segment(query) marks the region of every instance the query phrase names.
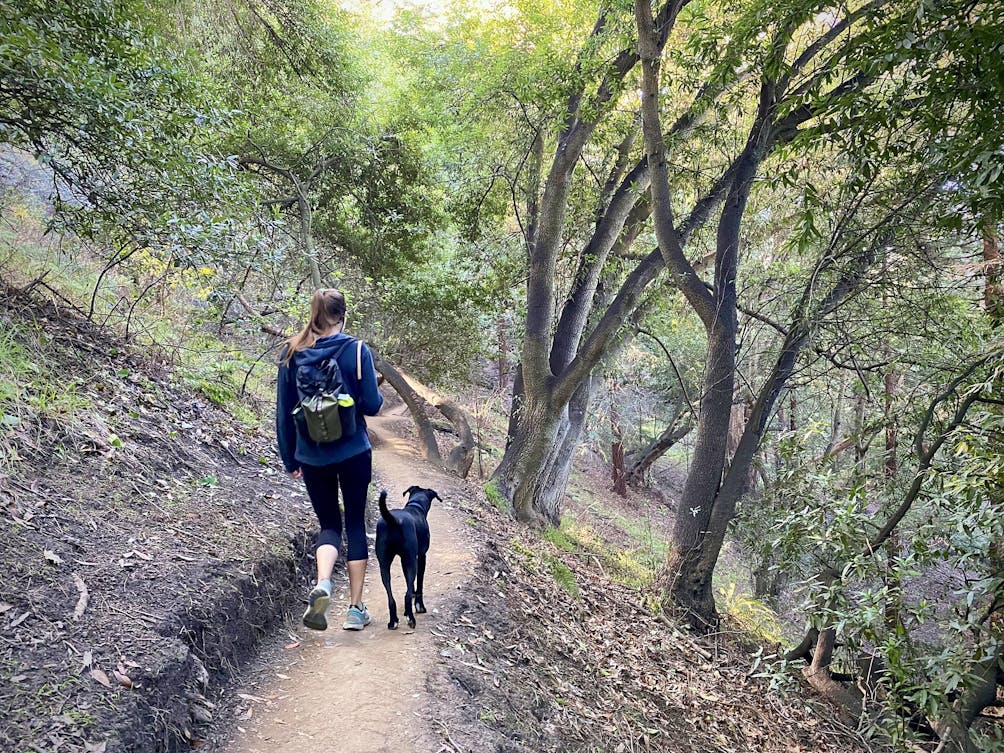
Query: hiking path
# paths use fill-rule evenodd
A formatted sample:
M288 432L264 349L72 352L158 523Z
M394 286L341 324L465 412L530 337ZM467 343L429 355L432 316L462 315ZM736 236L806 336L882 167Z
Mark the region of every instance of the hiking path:
M434 753L441 747L423 712L430 705L425 680L438 661L434 635L444 602L457 592L474 563L459 509L453 502L461 492L464 482L433 469L396 430L409 420L397 410L367 420L373 445L375 475L389 491L388 506L392 508L403 505L403 490L412 485L435 488L444 500L435 502L429 515L431 542L424 589L427 614L419 615L417 629L411 630L403 619L397 631L387 630L387 601L372 548L363 598L374 620L363 632L341 630L348 586L343 569L337 570L328 631L314 632L298 624L270 639L274 645L263 647L262 655L270 660L259 670L255 683L236 689L246 711L240 714L227 742L219 748L225 753L316 753L329 750L377 753L405 750ZM399 612L403 609L404 584L398 560L394 560L393 586ZM375 481L370 497L373 505L380 487Z

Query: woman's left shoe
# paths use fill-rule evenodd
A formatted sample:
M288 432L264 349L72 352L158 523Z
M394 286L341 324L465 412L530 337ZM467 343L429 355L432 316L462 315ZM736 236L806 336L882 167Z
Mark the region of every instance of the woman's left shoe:
M360 607L350 606L348 610L346 621L343 625L343 629L350 630L361 630L372 622L371 617L364 603Z
M322 631L327 629L328 625L326 618L326 613L331 601L331 594L319 587L315 587L310 593L308 597L308 607L302 617L302 621L305 626L311 629Z

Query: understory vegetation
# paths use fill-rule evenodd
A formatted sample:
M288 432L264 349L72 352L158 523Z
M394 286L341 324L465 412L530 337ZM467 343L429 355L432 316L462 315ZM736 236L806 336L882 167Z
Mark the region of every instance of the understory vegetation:
M1004 281L1000 255L1004 210L1004 5L984 0L740 0L401 3L382 16L329 0L0 0L0 292L8 308L44 299L106 337L102 358L141 353L145 369L97 375L129 382L140 396L151 371L226 411L250 434L271 430L276 356L285 338L300 326L314 289L337 286L348 298L348 330L371 344L377 367L415 420L415 443L430 463L475 481L514 532L504 559L553 582L575 604L589 594L569 556L634 594L656 629L687 630L687 652L705 636L737 633L754 645L756 692L812 693L836 705L841 722L869 740L901 750L1004 751ZM106 397L61 358L87 338L42 316L12 319L0 311L0 483L45 446L51 427L71 427ZM105 453L130 440L109 429L96 440ZM137 420L153 406L124 407ZM21 531L4 517L5 537Z

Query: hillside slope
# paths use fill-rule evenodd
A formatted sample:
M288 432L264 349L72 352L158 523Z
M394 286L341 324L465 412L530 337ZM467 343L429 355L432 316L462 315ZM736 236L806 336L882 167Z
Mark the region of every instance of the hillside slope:
M258 639L274 628L289 599L300 596L297 578L309 508L300 488L285 479L268 437L234 421L226 412L181 385L155 363L126 351L103 332L36 295L28 298L9 288L0 291L0 525L0 717L0 748L6 751L100 750L153 752L186 749L213 711L202 695L246 657Z

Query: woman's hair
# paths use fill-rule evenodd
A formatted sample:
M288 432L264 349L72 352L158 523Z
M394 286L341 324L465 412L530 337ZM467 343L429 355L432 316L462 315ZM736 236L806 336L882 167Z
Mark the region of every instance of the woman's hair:
M346 309L345 297L339 290L332 288L315 290L310 305L310 318L306 326L297 334L288 339L283 359L286 364L290 364L296 352L312 347L320 337L324 336L336 325L344 320Z

